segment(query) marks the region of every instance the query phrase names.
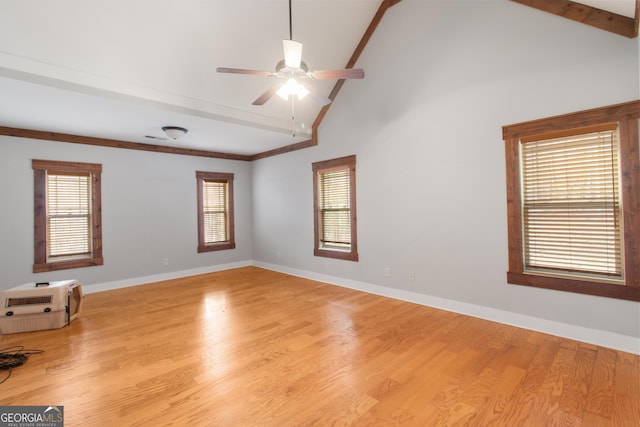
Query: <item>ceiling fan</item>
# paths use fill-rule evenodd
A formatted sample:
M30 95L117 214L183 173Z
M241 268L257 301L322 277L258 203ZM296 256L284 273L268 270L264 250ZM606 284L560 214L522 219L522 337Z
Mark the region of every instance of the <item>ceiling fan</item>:
M332 103L330 98L314 93L299 82L308 79L313 80L336 79L364 79L364 71L360 68L324 70L311 71L305 62L301 61L302 53L302 43L292 40L292 25L291 0L289 0L289 40L283 40L284 59L279 61L275 68L275 72L235 68L219 67L215 70L220 73L246 74L278 77L278 81L257 98L252 105L263 105L276 94L286 100L295 95L299 100L308 95L322 106Z

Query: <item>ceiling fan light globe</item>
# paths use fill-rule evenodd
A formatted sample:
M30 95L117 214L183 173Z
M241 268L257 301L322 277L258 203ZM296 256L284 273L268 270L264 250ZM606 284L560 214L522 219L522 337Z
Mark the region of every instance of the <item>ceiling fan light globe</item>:
M289 78L285 84L281 86L281 87L277 92L278 95L285 100L286 100L290 97L288 96L295 94L297 91L298 82L293 78Z
M301 100L309 94L309 90L308 90L302 85L298 84L296 91L296 94L299 100Z
M278 96L285 100L288 100L289 96L289 92L283 89L284 87L284 86L280 88L276 93Z
M302 85L297 82L295 78L289 78L286 83L282 85L276 93L278 95L284 100L288 100L291 95L296 95L300 101L302 99L309 94L309 90Z

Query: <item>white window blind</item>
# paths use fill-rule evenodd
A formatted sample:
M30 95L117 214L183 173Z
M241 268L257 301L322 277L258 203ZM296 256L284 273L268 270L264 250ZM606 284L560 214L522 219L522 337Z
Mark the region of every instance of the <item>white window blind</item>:
M318 172L318 197L320 229L321 230L320 243L322 248L329 249L349 250L351 247L351 218L350 205L351 201L350 192L350 168L344 169Z
M203 181L203 206L204 236L205 244L224 242L229 241L228 202L228 185L226 181Z
M579 134L554 136L550 138L538 140L531 138L522 141L521 149L523 241L525 258L525 269L562 271L570 274L606 276L612 278L623 278L621 214L619 183L619 151L616 125L607 125Z
M92 251L92 218L91 195L91 176L87 174L76 175L66 174L48 174L46 183L47 187L47 258L90 256Z

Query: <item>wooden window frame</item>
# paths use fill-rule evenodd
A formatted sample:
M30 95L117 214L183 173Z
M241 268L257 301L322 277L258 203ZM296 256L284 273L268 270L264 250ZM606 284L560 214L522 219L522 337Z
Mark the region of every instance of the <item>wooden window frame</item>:
M103 265L102 242L101 197L101 174L102 168L101 164L39 160L34 159L31 164L34 171L34 257L33 272L37 273L68 269ZM92 251L90 257L55 261L49 260L47 256L47 192L46 179L47 173L73 174L84 175L90 174L91 180L92 232Z
M234 196L233 187L234 173L207 172L203 171L196 171L197 186L198 244L197 252L199 253L223 250L232 249L236 248L234 226ZM227 186L228 199L227 218L229 231L228 240L223 242L205 243L205 233L203 197L203 186L205 181L224 182Z
M358 261L357 229L356 200L356 156L352 155L324 161L316 162L312 164L313 179L314 237L314 255L329 258L353 261ZM321 247L321 240L322 232L320 228L319 205L318 182L318 174L325 171L349 168L350 202L350 216L351 246L349 251L334 250Z
M640 167L638 123L640 116L640 100L624 103L511 125L503 126L503 139L505 143L508 230L509 267L506 280L511 284L536 287L636 301L640 301ZM521 189L519 144L521 140L534 136L572 130L607 123L617 123L619 134L620 164L620 189L622 201L624 280L623 284L594 280L562 277L525 271L522 235Z

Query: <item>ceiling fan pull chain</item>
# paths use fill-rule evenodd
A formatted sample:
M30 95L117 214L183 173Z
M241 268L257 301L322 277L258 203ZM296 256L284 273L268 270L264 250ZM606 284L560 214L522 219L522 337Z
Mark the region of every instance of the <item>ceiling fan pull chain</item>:
M292 94L290 97L291 99L291 105L292 117L291 115L292 123L292 137L294 137L296 136L295 117L295 98Z

